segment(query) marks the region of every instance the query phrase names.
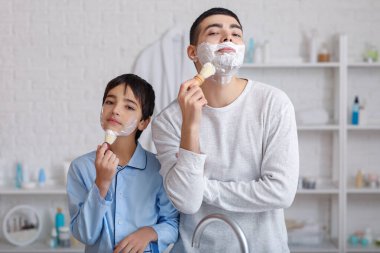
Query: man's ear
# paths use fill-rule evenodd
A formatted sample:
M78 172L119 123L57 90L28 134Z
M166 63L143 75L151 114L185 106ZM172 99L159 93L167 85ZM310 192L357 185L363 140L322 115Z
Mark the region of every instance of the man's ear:
M198 58L196 52L196 46L192 45L189 45L187 49L187 52L188 56L194 63L198 61Z
M149 124L151 120L151 117L148 118L144 120L140 120L140 122L138 124L137 128L141 131L145 130L146 128Z

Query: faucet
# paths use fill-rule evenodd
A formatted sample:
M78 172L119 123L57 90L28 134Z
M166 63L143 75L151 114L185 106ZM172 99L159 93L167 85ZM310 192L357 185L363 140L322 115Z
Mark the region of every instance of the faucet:
M231 227L234 232L238 238L240 246L241 252L245 253L249 253L248 244L246 237L243 231L236 221L233 220L222 214L210 214L202 219L198 224L195 229L193 234L192 243L192 247L199 248L200 244L200 239L205 229L209 224L214 222L217 221L222 221L224 222Z

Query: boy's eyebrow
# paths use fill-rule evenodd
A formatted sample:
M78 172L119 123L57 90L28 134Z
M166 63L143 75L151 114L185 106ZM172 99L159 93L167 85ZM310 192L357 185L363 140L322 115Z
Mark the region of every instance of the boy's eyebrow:
M124 98L124 101L133 103L134 104L137 106L139 105L134 101L130 99L126 98Z
M124 98L123 101L129 102L135 104L137 106L139 105L133 100L126 98ZM105 98L112 98L116 99L116 96L111 94L110 94Z

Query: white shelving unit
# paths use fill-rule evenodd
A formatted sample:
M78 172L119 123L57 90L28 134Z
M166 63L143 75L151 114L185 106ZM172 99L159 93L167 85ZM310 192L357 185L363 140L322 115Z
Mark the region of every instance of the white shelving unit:
M3 208L7 205L10 206L1 212L1 222L3 222L3 217L10 207L20 204L27 204L32 206L40 213L43 229L37 241L29 245L21 247L17 247L4 240L4 237L0 238L0 253L46 253L84 253L84 246L76 240L73 246L69 248L56 247L58 248L50 248L47 242L50 234L50 229L53 225L50 221L50 216L51 214L47 209L51 208L53 210L59 206L65 209L67 208L66 188L62 185L58 186L46 186L42 188L24 189L17 189L13 187L0 187L0 204Z
M300 149L300 176L309 176L309 172L314 177L323 178L324 185L317 182L317 189L298 189L294 203L285 213L287 218L303 219L315 219L325 227L322 243L317 245L290 245L291 252L337 252L341 253L352 252L380 252L380 248L373 245L366 247L353 247L347 243L349 235L359 228L364 229L368 224L372 224L374 235L380 236L380 188L374 189L356 189L351 182L353 173L352 160L354 156L351 145L355 145L354 141L371 141L376 150L376 142L378 143L377 158L372 157L372 164L377 159L377 173L380 174L380 124L354 126L350 124L349 112L352 102L351 97L353 93L351 89L352 82L359 78L352 80L351 75L354 70L358 77L378 74L380 79L380 63L349 63L347 58L348 52L347 38L342 36L339 40L339 61L327 63L267 64L244 64L240 72L241 76L273 85L285 91L294 103L296 110L303 105L311 103L306 98L300 98L299 94L305 95L309 93L318 97L322 101L312 104L316 106L324 107L332 117L328 124L310 125L302 124L298 126L298 130ZM298 76L304 80L308 77L312 80L317 79L315 87L319 87L319 90L310 88L307 83L297 82ZM320 154L313 161L303 160L303 156L309 157L316 153ZM370 217L374 223L370 223L362 217ZM358 149L365 149L362 144ZM380 91L380 80L377 84ZM328 95L325 90L330 91ZM364 73L360 73L362 69Z

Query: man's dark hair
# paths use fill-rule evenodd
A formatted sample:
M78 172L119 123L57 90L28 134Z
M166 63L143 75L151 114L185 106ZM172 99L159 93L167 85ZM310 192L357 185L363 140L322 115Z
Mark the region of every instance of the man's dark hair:
M137 99L142 109L142 119L140 120L145 120L152 116L153 114L155 103L155 94L152 86L148 82L136 75L132 74L123 74L111 80L107 85L104 92L102 104L103 105L110 90L120 85L125 85L125 93L128 87L130 87L134 95ZM137 130L135 138L136 143L142 132L143 131Z
M194 22L191 27L190 32L190 44L192 45L196 45L199 35L199 26L202 21L208 17L214 15L224 15L233 17L239 24L242 28L242 26L239 19L235 13L229 10L224 8L216 7L217 8L212 8L202 13Z

